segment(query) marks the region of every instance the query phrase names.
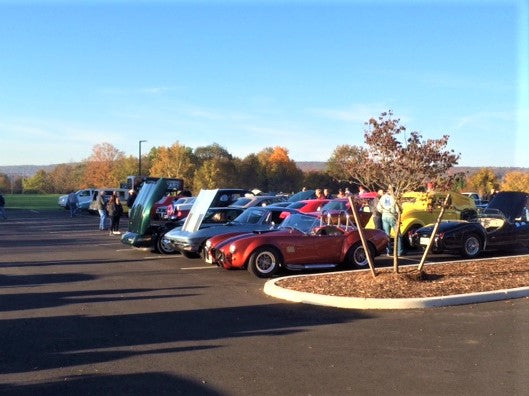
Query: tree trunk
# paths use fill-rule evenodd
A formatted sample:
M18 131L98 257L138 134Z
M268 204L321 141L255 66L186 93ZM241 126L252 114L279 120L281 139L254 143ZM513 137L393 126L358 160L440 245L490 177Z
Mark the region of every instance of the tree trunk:
M395 273L399 273L399 267L398 248L400 232L401 218L401 211L397 204L396 206L397 208L397 216L395 229L395 233L393 247L393 268Z
M440 211L439 215L432 231L432 233L428 242L427 246L424 251L423 255L419 264L418 269L419 272L422 273L422 269L428 254L431 248L434 239L438 229L446 208L448 207L450 200L450 194L447 194Z
M353 200L351 196L348 197L351 208L356 226L358 230L362 245L367 258L370 269L373 277L376 277L376 272L375 272L373 260L364 231L364 229L360 221L359 222L359 217Z

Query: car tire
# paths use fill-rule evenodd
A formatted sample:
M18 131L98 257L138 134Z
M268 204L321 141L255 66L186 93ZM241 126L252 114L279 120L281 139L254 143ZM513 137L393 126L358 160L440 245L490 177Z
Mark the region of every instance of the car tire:
M262 247L255 250L251 255L248 264L248 269L251 273L260 278L269 278L276 274L279 270L281 260L279 252L275 248L271 247Z
M369 263L362 244L360 242L356 242L349 250L346 256L346 266L357 269L364 269L369 267ZM375 255L373 246L368 242L368 247L370 250L372 259Z
M178 252L171 244L167 243L164 242L164 238L165 233L164 233L157 236L155 244L155 251L161 254L175 254Z
M464 237L462 243L461 254L463 258L471 259L477 257L481 252L483 244L479 236L475 234L469 234Z
M402 234L402 239L403 249L404 251L417 249L415 247L411 246L408 235L411 233L409 232L413 233L417 230L422 227L420 224L413 224L407 229L405 233Z

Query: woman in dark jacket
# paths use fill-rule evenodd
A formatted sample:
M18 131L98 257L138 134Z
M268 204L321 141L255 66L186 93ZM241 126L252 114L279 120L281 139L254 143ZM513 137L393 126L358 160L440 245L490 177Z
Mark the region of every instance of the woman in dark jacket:
M107 205L108 216L111 218L111 226L109 235L113 235L122 234L119 230L120 219L123 212L123 208L119 196L112 195Z

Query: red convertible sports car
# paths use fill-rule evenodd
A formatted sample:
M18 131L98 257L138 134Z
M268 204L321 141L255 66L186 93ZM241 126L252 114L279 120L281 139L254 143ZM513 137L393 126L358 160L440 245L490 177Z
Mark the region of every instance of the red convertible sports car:
M357 230L355 226L344 227L322 224L320 219L313 216L301 214L291 214L277 230L242 234L230 237L229 236L213 238L207 242L205 253L206 262L213 263L228 269L235 268L246 268L255 275L262 278L270 277L277 273L280 267L293 270L328 268L334 268L341 265L357 268L365 268L368 264L366 256ZM388 238L382 230L365 230L373 257L384 251L388 242Z

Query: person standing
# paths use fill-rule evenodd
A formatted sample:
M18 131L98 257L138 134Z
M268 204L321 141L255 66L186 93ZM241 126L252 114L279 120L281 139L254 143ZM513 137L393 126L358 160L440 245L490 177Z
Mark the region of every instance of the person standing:
M123 208L119 197L113 194L110 198L108 203L106 207L109 216L111 220L111 225L109 235L122 234L119 230L119 225L121 216L123 212Z
M70 214L72 218L77 215L77 213L79 201L77 194L76 195L74 191L71 191L68 195L68 199L67 199L70 212Z
M382 215L378 208L378 204L380 200L380 198L384 195L384 191L382 190L378 190L377 195L374 199L372 199L369 205L372 214L374 225L376 229L384 230L382 222Z
M0 193L0 215L4 218L2 219L7 220L7 218L5 210L5 200L1 192Z
M386 234L391 238L391 230L397 235L396 223L397 217L397 212L396 203L393 195L386 191L380 198L377 205L377 209L381 214L382 226ZM397 239L397 253L399 256L403 255L402 237L399 232L399 236ZM388 244L387 249L387 254L392 256L393 248L392 244Z
M107 216L105 199L105 195L104 191L99 191L98 195L96 199L96 208L100 216L99 230L106 230L108 229L106 225Z
M135 189L131 189L130 191L129 189L129 194L127 199L126 202L127 206L129 209L132 208L133 205L137 196L136 190Z

